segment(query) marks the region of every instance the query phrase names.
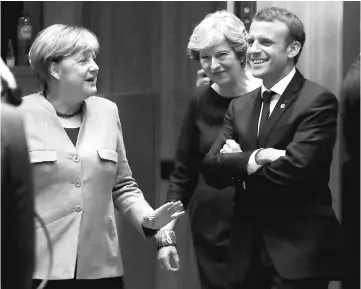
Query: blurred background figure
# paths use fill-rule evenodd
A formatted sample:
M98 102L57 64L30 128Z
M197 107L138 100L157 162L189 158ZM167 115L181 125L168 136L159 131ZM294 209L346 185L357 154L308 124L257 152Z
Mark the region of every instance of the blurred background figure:
M34 211L33 190L32 173L29 161L28 150L24 130L23 120L18 110L13 106L21 104L21 92L17 85L14 76L0 57L0 68L1 82L0 86L1 96L1 201L1 288L27 289L31 288L34 265Z
M44 221L52 243L54 265L49 277L48 270L50 264L48 243L45 236L36 223L36 269L34 274L33 289L45 278L50 280L45 288L107 289L123 287L123 266L120 250L114 210L115 206L134 226L144 236L154 234L154 230L160 228L181 214L182 206L180 202L167 204L154 211L148 204L133 177L127 160L117 106L109 100L94 96L97 92L97 79L99 68L95 61L99 48L98 39L93 33L83 27L54 24L40 32L31 47L29 53L30 63L41 79L42 91L24 97L20 108L26 121L26 134L34 177L34 191L36 210Z
M340 137L340 166L341 182L342 208L342 221L346 235L348 255L348 261L350 265L351 271L344 284L344 289L360 288L360 236L359 232L360 228L359 208L360 200L360 53L349 69L347 73L342 86L340 104L340 125L339 129ZM358 209L354 210L356 205Z
M168 202L181 200L188 210L197 262L200 276L201 288L208 289L216 289L225 288L226 264L228 255L229 229L233 208L234 186L219 190L206 184L202 175L202 162L220 131L226 110L233 99L252 90L262 84L251 75L246 66L245 56L247 48L246 38L247 32L241 20L232 13L224 11L219 11L206 16L193 31L188 44L189 57L200 63L202 70L198 71L198 86L189 104L180 133L175 158L175 167L171 176L167 196ZM158 240L158 258L162 267L166 270L177 271L180 267L180 263L177 250L174 243L170 242L166 243L161 240L174 235L174 228L177 222L173 221L163 228L156 236Z

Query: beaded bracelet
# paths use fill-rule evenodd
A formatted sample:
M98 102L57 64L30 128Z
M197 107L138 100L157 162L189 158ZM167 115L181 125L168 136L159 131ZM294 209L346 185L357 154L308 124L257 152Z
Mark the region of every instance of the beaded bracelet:
M168 246L176 246L176 236L174 231L170 229L160 229L155 236L158 251L161 248Z

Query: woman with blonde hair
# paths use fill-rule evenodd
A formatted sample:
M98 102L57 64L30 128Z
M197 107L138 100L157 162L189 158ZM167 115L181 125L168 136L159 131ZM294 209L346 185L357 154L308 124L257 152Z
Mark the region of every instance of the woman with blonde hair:
M202 162L219 133L222 126L224 116L231 100L256 88L261 85L246 68L247 31L242 21L233 14L226 11L220 11L207 15L195 28L189 40L188 49L190 58L198 61L207 77L213 82L209 85L199 86L192 97L182 125L175 157L175 168L171 175L167 198L167 202L181 201L188 210L202 289L225 288L226 265L228 252L230 219L232 215L234 187L230 187L220 190L206 184L202 175ZM177 222L173 221L158 232L156 236L158 244L158 258L162 267L166 270L175 271L179 269L179 259L175 244L175 234L173 230Z
M109 100L94 96L97 91L96 85L99 68L96 63L96 58L99 48L98 38L86 28L56 24L44 29L36 38L29 52L30 64L42 80L42 91L23 98L22 110L25 118L26 134L33 171L35 208L44 222L49 233L53 254L53 266L49 277L47 272L50 265L49 247L42 229L36 223L36 267L33 284L34 288L44 279L49 278L48 288L106 289L123 288L123 265L118 240L118 234L115 220L114 207L120 211L144 236L161 227L182 214L182 204L177 202L164 205L155 211L149 205L134 180L127 160L117 106Z

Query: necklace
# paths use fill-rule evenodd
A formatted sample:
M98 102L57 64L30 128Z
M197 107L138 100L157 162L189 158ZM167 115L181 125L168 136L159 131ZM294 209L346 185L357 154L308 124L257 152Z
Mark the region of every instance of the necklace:
M80 106L79 109L72 113L68 114L64 114L59 112L55 110L56 114L60 117L65 118L70 118L81 113L83 108L84 102L85 101L82 101ZM43 96L47 99L46 91L42 91Z
M57 111L56 110L56 114L60 117L65 118L70 118L79 114L82 112L82 108L83 108L84 101L83 101L80 106L79 109L72 113L68 114L64 114Z

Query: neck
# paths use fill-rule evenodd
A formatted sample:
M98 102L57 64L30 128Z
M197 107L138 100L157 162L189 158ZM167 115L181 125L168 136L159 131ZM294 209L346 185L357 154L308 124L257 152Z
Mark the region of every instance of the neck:
M268 89L270 89L281 80L291 72L294 67L295 66L288 66L290 67L286 67L279 75L275 76L272 75L263 79L263 85Z
M60 92L56 91L51 91L51 90L47 92L46 97L48 100L53 106L56 112L57 112L64 115L70 115L79 110L82 104L82 103L69 102L65 101L70 97L66 95L62 95Z

